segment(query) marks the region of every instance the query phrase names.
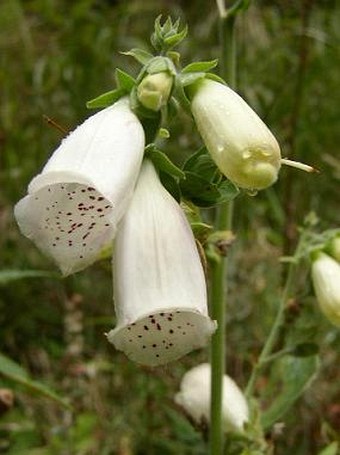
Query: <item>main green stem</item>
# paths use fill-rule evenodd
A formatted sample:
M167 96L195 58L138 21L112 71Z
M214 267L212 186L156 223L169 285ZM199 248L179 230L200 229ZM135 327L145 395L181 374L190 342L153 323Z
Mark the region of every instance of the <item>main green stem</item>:
M211 288L210 293L212 318L217 321L218 327L212 338L211 349L211 416L210 439L210 455L222 455L224 447L224 437L222 421L223 376L225 372L225 340L226 336L225 323L226 296L227 290L227 271L228 261L226 257L220 256L219 260L212 265L211 276ZM235 17L228 16L224 17L220 16L220 36L221 56L220 60L221 70L221 74L227 81L231 87L235 87L236 71L235 35L234 30ZM220 206L217 210L216 215L215 230L231 230L232 226L233 208L233 203L229 202Z
M256 380L261 370L267 363L268 358L272 352L279 333L284 321L284 313L289 299L292 293L293 285L300 253L304 243L306 231L303 231L300 237L293 259L290 263L284 288L279 304L274 322L272 326L271 330L259 356L257 362L253 368L252 372L245 391L247 398L252 396Z

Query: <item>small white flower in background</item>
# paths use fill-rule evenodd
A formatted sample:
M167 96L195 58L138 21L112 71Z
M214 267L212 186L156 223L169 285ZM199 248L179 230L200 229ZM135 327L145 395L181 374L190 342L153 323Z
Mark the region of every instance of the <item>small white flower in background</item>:
M326 254L321 252L317 252L312 265L312 279L316 296L321 310L331 323L340 327L340 266L337 261Z
M139 121L129 108L127 98L122 100L90 117L64 139L47 163L41 173L32 180L28 188L28 195L18 202L15 208L15 216L22 233L36 244L41 251L54 259L65 276L85 268L99 258L100 252L110 244L115 234L117 224L125 212L136 182L144 153L144 131Z
M119 350L123 351L130 359L142 364L153 366L164 364L177 359L193 350L205 346L217 325L208 317L206 285L204 273L190 226L178 204L162 185L152 163L145 159L129 208L120 225L115 242L113 261L114 293L117 327L109 332L108 339Z
M192 98L191 105L192 112L199 131L207 148L220 171L237 186L251 190L261 190L271 185L276 181L281 164L280 148L274 136L265 124L243 99L230 88L222 84L205 78L189 88L189 94Z
M183 375L180 387L180 391L175 395L175 402L183 408L193 419L197 424L210 423L210 402L211 366L207 363L196 366ZM228 376L224 374L223 381L222 418L224 431L235 431L242 432L244 429L244 425L249 419L249 409L245 397L234 381Z

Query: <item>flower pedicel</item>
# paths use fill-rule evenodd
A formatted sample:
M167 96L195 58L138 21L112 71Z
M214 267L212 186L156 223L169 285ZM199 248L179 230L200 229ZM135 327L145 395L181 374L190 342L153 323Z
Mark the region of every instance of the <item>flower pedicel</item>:
M74 131L65 138L44 167L43 171L30 182L27 194L15 207L15 216L23 234L32 240L44 253L53 258L65 276L80 270L96 261L102 250L110 244L115 234L117 224L125 212L136 182L140 168L144 151L144 131L139 121L129 108L127 98L122 100L90 117Z
M177 359L193 350L205 346L217 325L208 317L206 285L204 274L195 242L190 226L178 204L163 187L151 162L145 159L128 211L123 218L116 236L113 259L114 293L117 322L116 328L108 333L108 338L118 350L123 351L130 359L142 364L153 366L164 364Z

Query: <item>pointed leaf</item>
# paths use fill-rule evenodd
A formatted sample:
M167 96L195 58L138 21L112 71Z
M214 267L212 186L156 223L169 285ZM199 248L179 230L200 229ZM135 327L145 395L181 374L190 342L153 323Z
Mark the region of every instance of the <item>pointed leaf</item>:
M115 89L105 93L87 102L86 105L88 109L102 108L107 107L111 105L117 101L123 96L127 93L126 90L119 88L120 89Z
M134 86L136 82L134 78L127 73L118 68L116 68L115 73L115 77L118 88L123 89L127 92L130 92L131 90Z
M223 85L227 85L227 83L219 76L213 73L206 73L206 78L210 79L223 84Z
M192 84L197 81L204 78L206 74L203 72L190 72L192 73L179 74L178 77L179 81L183 87L185 87Z
M34 270L0 270L0 285L5 285L10 282L26 278L39 278L43 277L52 278L59 278L59 276L55 273L50 272L46 271Z
M136 60L143 65L147 64L154 56L150 53L142 49L135 48L125 52L119 52L124 55L133 57Z
M31 379L25 369L24 369L18 364L9 358L0 353L0 373L8 379L13 381L29 389L33 392L40 394L57 402L63 406L70 409L70 405L54 391L45 385L37 381Z
M216 67L218 63L218 59L214 59L216 60L208 61L194 62L188 65L182 70L182 75L183 73L198 72L205 72Z
M164 39L164 43L165 43L167 48L169 49L178 45L187 35L188 31L188 27L186 26L185 26L182 31L170 37L168 37Z
M262 419L262 423L265 429L269 428L282 417L303 393L315 377L318 370L319 360L317 356L301 357L296 357L288 355L277 361L276 368L269 384L271 392L272 405L263 413ZM278 394L278 388L280 391Z
M172 176L180 178L185 178L185 173L179 168L174 164L172 162L166 155L154 146L148 146L145 151L146 157L150 158L153 163L157 169Z
M180 203L181 197L181 192L178 184L176 180L173 176L169 174L164 172L160 172L159 175L161 181L166 190L170 193L177 202Z

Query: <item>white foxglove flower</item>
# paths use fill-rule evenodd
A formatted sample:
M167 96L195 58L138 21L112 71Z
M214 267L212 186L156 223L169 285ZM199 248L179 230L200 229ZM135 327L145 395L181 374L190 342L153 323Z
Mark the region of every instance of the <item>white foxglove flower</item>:
M222 173L235 184L240 187L252 190L261 190L273 184L276 180L281 164L280 148L274 136L265 124L243 99L230 88L222 84L208 79L204 79L190 88L188 93L192 96L191 107L197 127L210 154Z
M318 252L312 266L312 279L316 296L321 310L331 323L340 327L340 265L332 258L326 254L321 252Z
M117 224L123 215L133 192L140 168L144 150L144 131L139 121L129 108L127 98L122 100L90 117L74 131L65 138L49 160L40 174L31 181L28 188L28 195L18 202L15 208L15 216L23 234L32 240L42 252L53 258L65 275L81 270L95 261L103 248L112 242Z
M194 367L183 376L180 387L180 391L175 396L175 402L183 408L193 419L198 424L210 422L210 402L211 366L207 362ZM249 421L249 409L245 397L234 381L228 376L224 374L223 381L222 418L224 431L235 431L242 432L244 428L244 424Z
M151 162L146 160L143 164L132 200L119 228L115 242L113 262L114 292L117 326L109 332L108 338L118 350L123 351L130 359L142 364L153 366L164 364L177 359L195 349L204 346L216 327L208 315L205 277L191 229L179 205L163 187Z

